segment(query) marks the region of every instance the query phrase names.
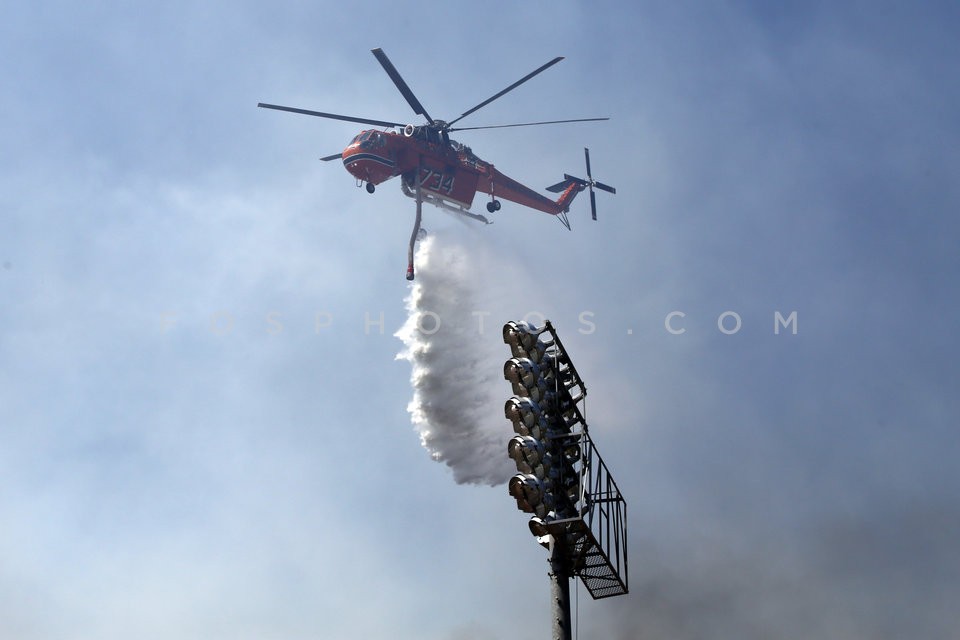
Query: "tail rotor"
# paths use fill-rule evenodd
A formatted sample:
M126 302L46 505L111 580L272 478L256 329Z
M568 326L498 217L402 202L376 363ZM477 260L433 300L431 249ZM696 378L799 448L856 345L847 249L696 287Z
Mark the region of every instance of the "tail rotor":
M590 196L592 220L597 220L596 200L594 188L606 191L612 194L616 194L616 189L610 186L593 179L591 169L589 149L585 147L585 161L587 177L586 184L589 188Z
M589 189L592 218L593 220L597 219L595 188L614 194L616 193L616 189L593 178L592 173L589 153L589 149L585 148L585 159L587 178L586 180L568 174L564 174L564 180L556 184L547 187L547 190L556 193L565 192L569 193L569 199L565 200L563 196L558 203L568 204L574 194L585 189ZM572 192L567 191L572 185L576 185L577 189Z

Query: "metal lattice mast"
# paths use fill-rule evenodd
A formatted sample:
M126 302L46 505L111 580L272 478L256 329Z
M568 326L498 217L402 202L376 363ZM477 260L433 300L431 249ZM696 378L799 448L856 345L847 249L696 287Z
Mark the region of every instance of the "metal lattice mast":
M514 395L505 403L505 415L512 423L516 434L508 444L508 454L515 462L519 472L509 480L508 491L516 500L519 509L532 515L528 525L539 543L550 550L550 569L554 638L564 640L570 639L569 578L578 576L594 599L627 594L627 560L626 503L590 437L582 409L587 389L549 320L540 328L528 323L511 321L503 326L503 341L510 346L512 356L504 365L504 377L511 382Z

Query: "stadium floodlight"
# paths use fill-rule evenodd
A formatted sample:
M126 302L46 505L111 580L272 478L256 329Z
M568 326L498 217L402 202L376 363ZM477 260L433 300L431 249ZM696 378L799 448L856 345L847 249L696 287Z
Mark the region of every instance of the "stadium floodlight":
M516 435L508 444L508 455L515 461L518 472L508 483L508 491L516 500L519 509L543 518L554 512L557 484L553 471L550 429L554 399L550 391L554 378L553 370L554 360L545 357L546 347L535 328L525 323L508 323L503 330L504 340L511 344L512 357L504 363L504 378L511 382L514 394L505 404L505 415L513 424ZM538 362L526 356L536 357Z
M514 393L521 396L531 397L530 389L537 387L543 378L540 368L538 365L528 358L520 358L514 357L505 362L504 367L504 376L514 387Z
M528 525L531 532L536 538L543 538L550 535L550 531L547 525L547 521L545 519L538 516L534 516L529 520Z
M508 483L508 492L516 499L518 508L522 511L544 517L552 507L552 497L545 485L536 475L520 473L513 476Z
M544 359L538 364L526 357L512 357L504 363L504 377L512 383L514 394L521 397L527 397L542 405L554 386L553 362L549 359Z
M513 357L527 358L535 362L539 363L550 345L541 338L544 329L539 329L530 323L510 321L503 326L503 341L510 346Z
M513 429L518 435L531 436L537 439L541 439L545 436L548 424L539 404L527 397L513 396L507 400L504 407L505 417L513 423Z
M511 421L515 434L507 443L507 454L515 461L518 472L508 483L508 493L516 499L518 509L532 515L528 522L529 529L540 544L550 550L550 572L554 638L570 638L569 579L578 576L594 599L627 594L626 503L590 438L582 407L586 396L586 388L550 322L540 328L525 322L507 322L503 328L503 340L510 348L512 357L504 363L504 378L511 383L514 395L504 404L504 416Z
M547 471L536 472L540 467L548 466L550 462L542 442L531 436L515 435L508 443L508 454L515 462L518 470L523 473L534 474L545 477Z

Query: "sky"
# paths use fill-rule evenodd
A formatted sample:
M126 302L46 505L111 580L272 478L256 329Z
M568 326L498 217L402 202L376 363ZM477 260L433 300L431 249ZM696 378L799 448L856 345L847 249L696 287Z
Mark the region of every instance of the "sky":
M507 492L509 425L500 408L511 392L499 369L509 354L498 329L507 320L550 317L587 385L590 432L628 503L629 595L596 601L572 583L577 638L942 638L959 636L960 552L957 301L960 149L959 10L951 3L541 3L365 3L364 8L321 2L30 3L8 7L0 28L0 623L0 636L21 639L398 638L478 640L546 638L550 611L546 556ZM573 202L570 232L545 215L506 202L491 226L469 225L427 206L415 286L403 279L414 206L393 181L368 194L338 164L317 161L344 148L361 126L255 108L259 101L400 122L419 122L369 50L382 47L432 116L449 120L556 56L567 59L461 122L465 126L609 116L610 122L466 132L454 136L503 172L536 190L583 170L583 147L590 147L593 175L618 191L598 194L598 222L591 221L586 197ZM451 331L419 338L410 325L425 304L442 307ZM409 347L419 339L437 344L445 367L418 371ZM443 400L450 420L424 424L416 385Z

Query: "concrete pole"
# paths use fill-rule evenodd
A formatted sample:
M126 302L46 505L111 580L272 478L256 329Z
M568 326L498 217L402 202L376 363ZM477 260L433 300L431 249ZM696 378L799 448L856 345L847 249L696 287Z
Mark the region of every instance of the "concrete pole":
M552 625L552 640L572 640L569 589L570 578L567 567L565 546L563 540L551 535L550 554L549 563L550 567L549 576L551 585Z

